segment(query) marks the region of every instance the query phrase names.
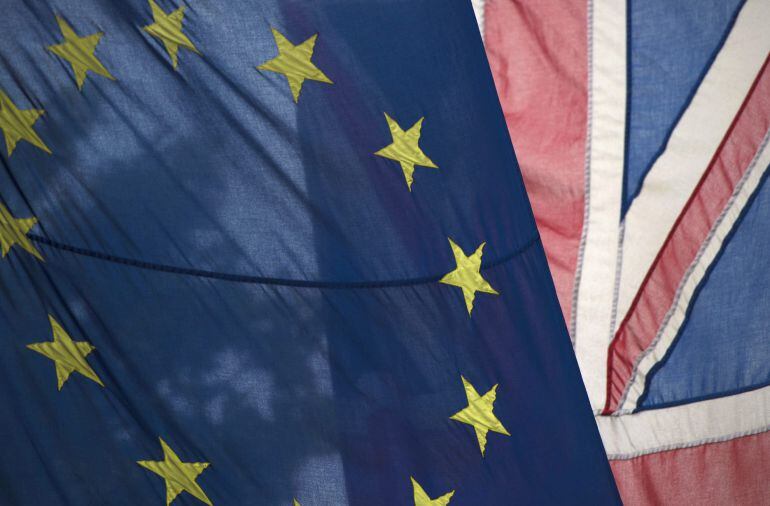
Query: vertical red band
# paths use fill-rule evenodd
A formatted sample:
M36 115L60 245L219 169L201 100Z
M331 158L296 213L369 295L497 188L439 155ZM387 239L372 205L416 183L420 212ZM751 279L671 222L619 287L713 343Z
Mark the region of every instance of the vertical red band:
M584 176L587 118L587 2L583 0L487 0L485 12L485 39L488 56L501 102L543 243L565 319L570 320L573 287L584 212Z

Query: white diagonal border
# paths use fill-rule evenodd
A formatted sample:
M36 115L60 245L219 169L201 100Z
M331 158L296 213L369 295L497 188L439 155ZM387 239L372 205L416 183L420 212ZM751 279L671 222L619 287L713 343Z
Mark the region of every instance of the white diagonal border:
M770 50L770 3L766 0L747 0L741 10L729 35L686 110L673 131L666 148L645 177L641 191L632 203L625 216L622 255L617 304L616 325L622 322L644 278L673 225L707 167L750 89Z
M770 130L765 136L754 158L736 187L725 208L717 219L678 287L672 306L666 314L661 328L649 348L642 353L636 363L630 380L619 405L619 413L633 411L645 389L647 377L652 368L665 357L674 342L685 319L694 294L722 248L725 240L737 222L751 197L757 190L770 163Z

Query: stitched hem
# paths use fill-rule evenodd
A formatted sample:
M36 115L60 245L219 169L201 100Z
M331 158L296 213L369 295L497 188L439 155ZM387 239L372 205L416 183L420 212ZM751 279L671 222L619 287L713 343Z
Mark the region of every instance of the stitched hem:
M770 425L757 428L742 432L716 437L703 439L690 442L678 443L645 450L624 454L608 454L608 460L629 460L651 454L674 450L690 448L710 444L725 442L744 437L761 434L770 430Z
M582 270L589 223L590 197L590 187L591 143L592 113L593 95L592 91L593 73L593 0L588 0L587 5L587 98L586 121L586 136L584 170L584 205L583 222L579 246L574 279L569 329L570 338L574 348L576 341L577 311Z

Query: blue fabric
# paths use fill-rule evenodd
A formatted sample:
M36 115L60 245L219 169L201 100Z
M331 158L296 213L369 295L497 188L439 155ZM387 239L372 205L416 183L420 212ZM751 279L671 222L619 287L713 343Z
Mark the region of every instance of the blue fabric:
M718 52L745 0L628 0L628 41L629 47L628 92L626 138L626 157L623 196L623 216L639 191L646 174L656 159L665 149L670 134Z
M19 107L46 109L34 128L54 153L49 156L22 140L10 158L1 147L0 198L16 217L38 217L32 236L45 259L43 264L16 245L0 264L0 442L0 503L18 505L165 505L165 482L135 462L162 459L159 436L186 462L211 462L197 481L215 505L289 505L294 496L304 505L413 505L411 475L434 497L456 489L452 504L618 504L619 499L588 404L469 3L440 1L188 1L183 28L202 54L180 49L178 72L172 69L163 45L140 29L153 21L146 1L51 0L31 3L18 0L4 7L0 25L0 86ZM297 44L318 32L313 60L335 83L306 82L296 105L283 76L254 69L276 55L271 26ZM25 346L52 339L47 313L53 315L76 341L90 341L97 349L87 357L105 388L75 372L58 392L53 362ZM80 93L67 64L44 48L61 40L54 14L62 14L79 34L105 33L95 53L117 80L90 75ZM406 128L425 115L420 144L440 169L417 169L411 194L396 163L371 154L391 142L384 111ZM459 289L436 281L456 266L446 237L451 237L469 253L486 240L482 274L502 295L479 294L470 318ZM494 411L512 436L490 433L484 458L471 427L448 418L467 405L460 374L483 393L499 383ZM185 492L173 504L201 504ZM157 2L167 13L178 6L171 1Z
M640 404L640 409L650 409L707 398L719 397L764 386L770 383L770 332L766 326L770 312L770 299L766 296L770 263L767 253L770 243L766 230L770 217L770 189L765 181L754 195L754 199L744 210L744 214L727 240L720 255L712 265L712 269L699 288L686 321L668 355L651 374L646 393Z

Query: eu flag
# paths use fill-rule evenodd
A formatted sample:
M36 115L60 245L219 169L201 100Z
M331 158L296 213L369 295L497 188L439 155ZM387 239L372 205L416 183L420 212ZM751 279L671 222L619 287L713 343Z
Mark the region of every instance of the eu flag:
M0 126L4 139L0 177L0 290L0 503L11 505L417 505L613 504L619 501L581 381L469 2L457 0L120 0L8 0L0 17Z

